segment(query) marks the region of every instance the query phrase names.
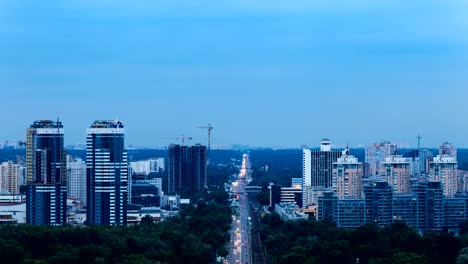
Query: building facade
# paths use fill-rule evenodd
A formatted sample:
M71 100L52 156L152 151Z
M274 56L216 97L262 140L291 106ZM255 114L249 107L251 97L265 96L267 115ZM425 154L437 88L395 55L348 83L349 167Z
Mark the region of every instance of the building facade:
M207 188L207 148L199 144L192 146L185 146L173 144L169 146L168 152L168 188L169 194L175 194L199 192Z
M66 163L66 155L64 149L64 132L62 123L49 120L41 120L33 123L27 130L26 165L27 174L26 195L26 218L28 224L45 225L61 225L66 223L67 210Z
M392 155L387 157L383 163L381 163L381 177L386 181L393 187L395 193L400 194L410 194L410 180L412 168L411 169L412 162L412 158L405 158L400 155Z
M380 143L377 143L371 146L365 147L365 157L366 169L365 176L374 176L379 174L381 169L381 163L385 161L385 159L391 155L395 154L397 149L397 145L389 142L384 142Z
M0 165L0 190L3 191L7 192L10 194L19 194L20 176L20 167L18 164L14 164L12 161L8 161L1 164Z
M310 205L316 204L317 193L325 189L332 188L333 184L333 163L337 162L338 158L342 155L341 151L332 150L330 140L325 138L321 142L320 150L303 149L303 207L306 207Z
M87 131L87 154L86 158L87 172L87 221L89 225L125 225L127 218L128 186L128 176L127 153L124 146L124 127L121 121L95 121Z
M67 191L69 196L76 197L80 199L84 205L87 203L86 194L87 185L86 178L86 162L79 158L75 157L67 156Z
M429 179L432 181L440 181L444 192L444 195L448 197L453 197L458 191L463 189L463 182L459 180L458 173L458 164L456 158L448 155L438 155L430 162Z
M348 149L346 149L341 157L337 159L337 162L333 163L333 189L338 195L339 199L350 198L362 198L362 188L363 166L362 162L358 162L358 159L350 154Z

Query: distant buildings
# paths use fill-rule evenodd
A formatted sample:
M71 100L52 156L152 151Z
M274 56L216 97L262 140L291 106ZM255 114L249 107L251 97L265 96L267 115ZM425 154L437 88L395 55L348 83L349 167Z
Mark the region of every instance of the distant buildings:
M64 135L62 122L47 120L41 120L33 123L27 131L27 144L26 153L27 175L26 195L27 199L26 208L26 213L27 223L41 225L60 225L66 223L66 201L67 197L66 176L66 155L64 149Z
M370 176L379 174L381 170L381 165L385 160L388 156L395 154L397 149L397 145L389 142L383 142L381 143L377 143L371 146L365 147L365 159L366 169L365 176Z
M89 225L125 225L127 220L128 183L127 152L124 147L124 127L121 121L95 121L87 131L87 220Z
M457 150L452 144L448 142L444 142L439 148L439 155L446 155L455 158L455 161L457 158Z
M0 191L7 192L10 194L19 194L20 176L20 166L17 164L15 164L11 161L7 161L9 162L4 162L0 164Z
M165 162L164 158L155 158L157 159L152 159L144 160L140 161L130 162L130 166L132 169L134 173L144 174L148 175L151 173L163 171L165 170Z
M175 194L199 192L207 188L207 148L199 144L192 146L185 146L173 144L169 146L168 153L169 151L168 160L168 188L169 194Z

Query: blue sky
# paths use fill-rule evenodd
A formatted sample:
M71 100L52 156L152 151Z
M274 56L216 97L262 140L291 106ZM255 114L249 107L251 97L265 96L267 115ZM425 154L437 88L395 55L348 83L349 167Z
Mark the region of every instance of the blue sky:
M337 0L297 1L255 0L105 1L33 1L0 0L0 43L1 139L18 139L24 137L26 127L35 119L60 118L65 124L67 144L84 143L86 129L94 119L121 119L127 127L127 144L159 146L171 143L168 138L183 134L193 136L197 142L206 142L205 132L195 127L210 122L215 126L213 144L240 144L286 146L317 145L322 137L328 137L338 144L364 145L384 139L415 145L417 133L423 134L423 145L436 146L446 139L460 146L468 147L468 25L468 2L463 0L432 1L428 0L399 1Z

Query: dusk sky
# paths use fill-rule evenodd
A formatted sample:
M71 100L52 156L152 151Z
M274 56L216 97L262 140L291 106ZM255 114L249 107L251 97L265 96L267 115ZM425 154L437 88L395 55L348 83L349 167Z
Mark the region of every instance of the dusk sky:
M0 140L25 138L25 129L36 119L61 119L65 127L66 144L85 143L85 130L96 119L121 119L126 127L126 143L141 146L163 146L174 140L166 139L182 135L193 136L196 142L206 143L206 131L195 127L211 122L215 128L213 134L213 145L245 144L260 146L297 147L302 144L317 146L323 137L329 137L335 144L365 145L382 140L406 142L415 147L418 132L423 136L423 146L438 146L445 139L460 147L468 147L468 0L391 0L318 0L314 1L254 0L147 0L132 1L106 0L60 1L40 0L0 0Z

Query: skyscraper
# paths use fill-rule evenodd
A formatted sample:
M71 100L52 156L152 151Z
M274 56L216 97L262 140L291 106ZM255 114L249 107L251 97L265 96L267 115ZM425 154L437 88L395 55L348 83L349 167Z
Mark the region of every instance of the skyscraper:
M392 155L387 157L383 163L381 163L381 175L385 181L387 181L392 188L396 194L410 194L410 184L411 166L412 158L405 158L400 155Z
M172 144L169 146L168 179L168 188L169 194L180 194L186 192L192 193L204 190L207 186L207 148L199 144L192 146L183 146L176 144Z
M48 120L41 120L33 123L27 131L27 137L26 160L27 165L26 210L26 219L29 224L61 225L66 223L66 201L67 197L66 182L66 155L64 151L64 135L62 122Z
M315 191L327 188L332 188L332 179L333 163L342 155L341 151L332 150L330 140L325 138L321 142L320 150L303 149L303 206L305 207L317 203Z
M86 161L87 169L87 220L89 225L125 225L127 218L128 184L128 176L127 153L124 147L124 127L121 121L101 121L95 121L87 131L87 157Z
M381 163L385 161L385 159L391 155L395 154L397 149L397 145L389 142L381 142L383 143L378 143L371 146L365 147L365 155L366 171L365 176L378 175L380 171Z
M333 163L333 189L338 195L339 199L348 198L362 198L362 187L363 167L361 162L358 162L358 159L350 154L348 149L346 149L341 157L337 159L337 162Z
M442 187L444 195L448 197L453 197L457 192L463 188L462 183L458 177L458 164L456 158L448 155L437 155L430 164L429 179L432 181L436 181L441 182Z
M67 156L67 191L69 196L78 197L82 202L82 203L86 205L86 191L87 187L86 180L86 163L82 159L74 157Z
M18 164L14 164L11 160L7 162L3 162L0 166L0 190L5 191L11 194L18 194L19 192L19 187L20 175L19 166Z

